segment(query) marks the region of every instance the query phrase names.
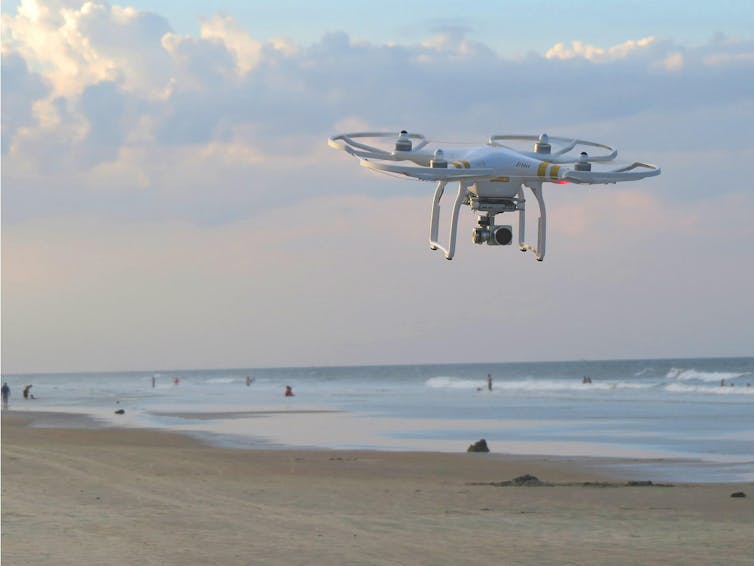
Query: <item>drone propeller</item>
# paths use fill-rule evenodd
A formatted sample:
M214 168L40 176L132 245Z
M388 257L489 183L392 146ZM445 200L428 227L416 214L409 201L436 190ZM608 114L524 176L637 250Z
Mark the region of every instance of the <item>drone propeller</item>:
M437 159L432 160L433 165L429 167L405 165L372 161L368 159L363 159L360 164L367 168L379 171L395 173L412 177L417 179L430 181L451 180L459 180L463 179L484 177L493 175L494 170L490 168L467 168L462 165L458 166L454 162L453 167L448 167L446 161L444 166L439 163ZM441 149L435 152L435 157L442 157Z
M578 146L583 146L602 149L604 153L588 157L588 162L602 162L614 160L617 155L617 150L607 145L592 141L552 136L545 133L538 135L520 135L516 134L510 135L494 135L489 138L488 145L508 148L519 151L501 142L507 141L511 142L534 141L533 151L521 153L540 159L546 158L550 162L559 164L574 163L578 162L579 158L566 155ZM553 152L553 144L563 145Z
M638 180L645 178L660 175L661 169L652 164L640 162L635 162L629 165L615 169L604 171L592 171L589 163L585 159L576 163L574 170L565 171L563 179L576 183L585 184L604 184Z
M441 181L488 178L509 175L493 168L483 167L472 168L469 161L455 157L453 161L447 160L441 148L433 151L424 148L430 143L424 135L403 130L397 135L391 132L357 132L340 134L328 138L328 144L332 147L344 151L358 158L362 166L378 171L403 175L422 180ZM639 162L610 170L592 171L592 164L615 160L618 151L611 146L586 140L552 136L543 133L539 135L492 135L487 145L508 149L536 160L539 164L536 175L532 175L532 180L538 181L545 177L555 183L571 182L586 184L600 184L636 180L660 174L660 169L653 165ZM520 151L501 142L533 142L533 151ZM574 155L575 148L589 148L598 150L598 155L591 155L584 151ZM408 161L412 164L398 164L397 161ZM519 178L524 179L528 175L522 174Z
M407 154L419 151L429 143L423 134L412 133L402 130L396 139L395 133L383 132L361 132L347 133L333 136L328 139L329 146L338 149L343 150L354 156L364 159L368 158L390 160L406 160ZM395 139L393 151L358 141L362 139L376 139L380 140Z

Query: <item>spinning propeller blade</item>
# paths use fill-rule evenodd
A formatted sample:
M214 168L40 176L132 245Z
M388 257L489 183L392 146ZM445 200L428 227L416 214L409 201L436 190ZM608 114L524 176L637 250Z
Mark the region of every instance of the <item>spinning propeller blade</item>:
M403 129L396 138L396 133L386 132L363 132L347 133L333 136L328 139L328 145L333 148L343 150L350 154L363 159L367 158L389 160L402 160L406 158L406 154L418 152L430 142L422 134L410 133ZM395 140L392 150L375 146L358 140L365 139L386 140Z
M578 161L578 155L568 154L573 150L580 146L596 148L604 152L587 158L589 162L602 162L614 160L617 155L617 150L610 146L603 144L586 140L553 136L544 133L539 135L526 134L522 135L517 134L507 135L494 135L489 138L488 145L508 148L522 153L529 156L541 159L545 158L550 162L560 164L574 163ZM532 151L521 151L502 142L533 142Z
M660 175L661 169L654 165L641 162L635 162L632 164L621 168L605 171L577 170L567 171L562 178L575 183L588 184L604 184L638 180L649 177Z
M376 162L365 159L361 159L361 165L370 169L401 174L421 180L435 181L451 179L462 179L483 177L487 177L493 174L493 169L487 168L443 168L427 167Z

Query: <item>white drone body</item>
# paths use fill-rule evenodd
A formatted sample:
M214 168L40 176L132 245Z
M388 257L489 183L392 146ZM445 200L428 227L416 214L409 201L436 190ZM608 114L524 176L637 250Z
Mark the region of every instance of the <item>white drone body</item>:
M466 205L477 213L478 226L473 229L472 238L476 244L507 245L513 242L512 226L495 225L495 216L504 212L519 212L518 244L521 251L532 251L539 262L544 259L546 238L546 212L542 189L544 183L604 184L638 180L660 174L661 170L653 164L637 162L609 169L602 164L615 160L618 151L608 145L582 140L543 135L492 135L484 146L461 146L457 144L434 145L421 134L407 133L404 129L396 139L394 133L374 132L361 132L336 135L329 138L329 145L357 157L361 165L376 171L402 175L420 180L437 182L431 211L429 244L431 249L442 251L449 261L454 255L460 207ZM453 205L447 247L439 243L440 202L447 183L458 182L458 191ZM524 190L528 186L539 204L539 220L536 246L527 243L525 237L525 205ZM503 143L535 142L532 151L515 149ZM374 143L394 141L394 146L382 148L359 141L368 139ZM576 151L587 148L598 150L597 156Z

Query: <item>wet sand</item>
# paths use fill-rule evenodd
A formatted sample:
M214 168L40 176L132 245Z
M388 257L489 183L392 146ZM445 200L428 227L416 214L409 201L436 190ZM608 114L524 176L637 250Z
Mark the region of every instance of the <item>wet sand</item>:
M607 477L604 469L591 468L588 460L475 454L356 451L244 450L207 446L187 436L141 429L85 428L80 421L62 419L45 429L29 426L41 416L10 411L2 415L2 558L4 564L624 564L750 564L754 551L754 484L717 484L629 485L624 477ZM502 485L528 473L549 485ZM743 491L749 497L732 499L731 493Z

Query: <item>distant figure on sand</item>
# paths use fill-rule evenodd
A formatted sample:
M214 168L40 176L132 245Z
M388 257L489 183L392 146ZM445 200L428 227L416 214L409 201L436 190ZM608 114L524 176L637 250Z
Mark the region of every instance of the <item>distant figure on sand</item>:
M30 395L30 390L32 386L33 385L27 385L23 390L23 395L24 399L29 399L30 397L33 399L34 399L34 395Z
M291 397L294 396L291 386L287 385L285 389L285 394L283 394L287 397Z
M487 379L488 390L491 391L492 391L493 383L493 379L491 375L492 374L488 374Z
M3 409L7 409L8 407L8 403L10 395L10 389L6 381L2 386L1 393L2 391L2 405Z

